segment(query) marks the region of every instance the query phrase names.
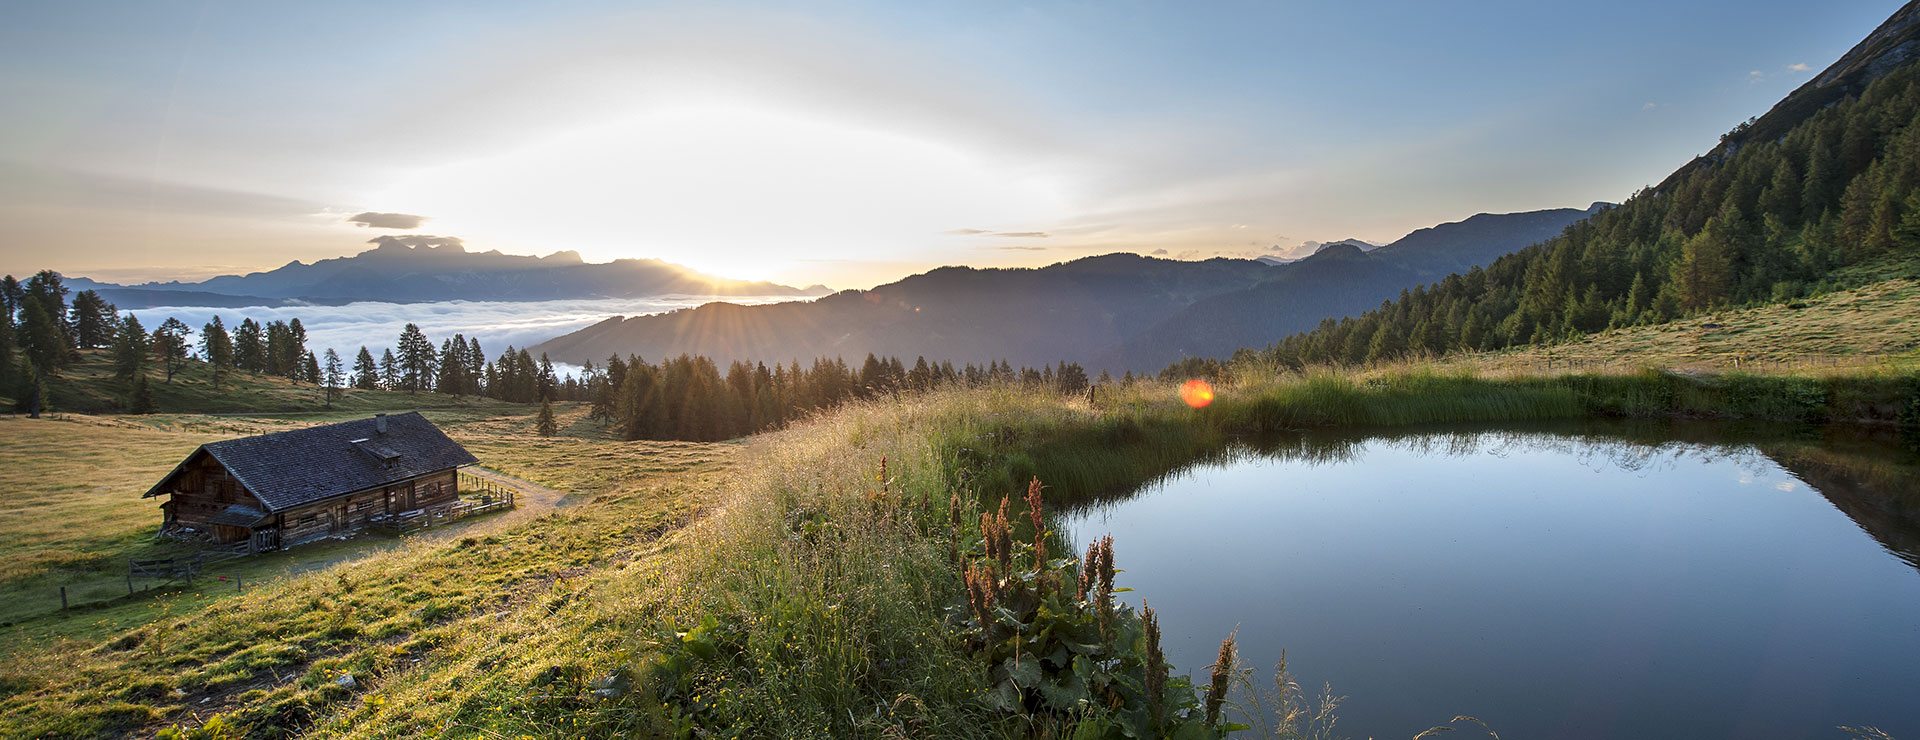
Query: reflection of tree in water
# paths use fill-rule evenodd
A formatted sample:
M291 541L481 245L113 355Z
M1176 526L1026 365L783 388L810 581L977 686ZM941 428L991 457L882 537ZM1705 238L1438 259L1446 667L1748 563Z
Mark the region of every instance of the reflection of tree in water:
M1482 456L1503 459L1544 453L1566 455L1593 471L1619 470L1646 476L1694 464L1729 463L1755 478L1788 476L1824 496L1892 554L1920 569L1920 459L1894 442L1865 429L1749 426L1696 422L1626 422L1604 421L1518 427L1301 433L1241 441L1208 454L1128 492L1087 501L1095 510L1155 490L1206 470L1260 460L1273 460L1319 466L1363 463L1368 451L1392 447L1426 457L1464 458Z
M1853 445L1803 445L1775 445L1768 450L1769 457L1822 495L1892 555L1920 570L1920 463L1909 454L1879 454L1882 450L1863 450Z

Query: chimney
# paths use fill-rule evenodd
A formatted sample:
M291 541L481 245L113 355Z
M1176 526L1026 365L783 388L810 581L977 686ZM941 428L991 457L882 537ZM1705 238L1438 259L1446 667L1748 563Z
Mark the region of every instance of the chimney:
M376 434L385 435L388 430L388 425L385 413L376 413L374 417Z

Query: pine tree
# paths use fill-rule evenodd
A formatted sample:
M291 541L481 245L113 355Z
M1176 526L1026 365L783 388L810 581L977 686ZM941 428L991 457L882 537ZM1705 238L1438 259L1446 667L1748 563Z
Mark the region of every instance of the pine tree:
M242 322L235 331L233 337L235 366L256 376L267 370L267 353L266 342L261 325L251 318L243 318Z
M13 394L15 399L15 410L27 414L31 418L40 418L40 414L49 407L48 383L27 360L23 357L13 374L16 378Z
M309 351L305 353L303 361L297 364L298 374L297 380L313 383L317 386L321 384L322 372L317 358L313 352Z
M557 429L551 401L543 401L537 420L537 433L543 437L552 437L557 433Z
M17 367L17 340L15 330L10 318L0 314L0 389L6 389L11 393L14 387Z
M201 355L210 368L213 385L217 388L224 377L233 370L235 359L235 346L220 317L216 315L203 328L201 334Z
M368 348L363 345L360 348L355 360L353 372L353 386L363 390L372 390L378 388L379 378L378 366Z
M380 383L382 387L388 390L400 390L401 374L400 366L391 348L384 350L379 365Z
M107 346L111 341L117 325L117 309L98 295L97 291L85 290L75 295L70 308L70 320L78 346L84 348L97 348Z
M136 414L149 414L155 410L155 403L149 383L145 373L141 373L134 376L130 388L126 405L129 413Z
M67 322L68 312L66 298L69 291L58 274L50 270L42 270L29 279L23 288L25 301L38 304L50 319L61 350L59 358L53 368L64 367L75 345L71 327Z
M131 383L135 377L143 374L149 350L148 337L142 325L134 314L130 313L120 323L120 328L115 337L113 345L116 376L121 381Z
M9 274L0 279L0 319L10 324L18 319L24 296L24 289L22 285L13 275Z
M21 352L31 364L37 378L44 379L52 376L63 366L68 355L68 347L58 324L40 301L28 300L23 302L23 317L20 324L19 341Z
M333 401L341 395L345 386L346 377L341 358L334 349L328 348L325 352L325 362L322 376L322 383L325 393L327 408L331 408Z
M437 360L434 347L417 325L408 322L404 327L398 342L400 381L400 386L410 394L432 390Z
M190 328L177 318L169 317L152 333L150 346L158 363L165 375L165 382L170 384L172 378L184 365L188 355Z

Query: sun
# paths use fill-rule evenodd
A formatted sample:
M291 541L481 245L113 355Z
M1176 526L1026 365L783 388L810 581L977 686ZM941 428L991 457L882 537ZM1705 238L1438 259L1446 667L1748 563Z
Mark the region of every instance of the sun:
M767 279L791 273L811 261L869 259L926 246L957 226L1027 222L1061 210L1059 182L978 149L916 131L819 113L765 107L735 101L656 106L592 125L575 125L530 135L524 145L412 172L373 198L382 208L433 215L435 229L459 235L476 245L508 245L526 251L576 249L591 260L652 256L727 277Z

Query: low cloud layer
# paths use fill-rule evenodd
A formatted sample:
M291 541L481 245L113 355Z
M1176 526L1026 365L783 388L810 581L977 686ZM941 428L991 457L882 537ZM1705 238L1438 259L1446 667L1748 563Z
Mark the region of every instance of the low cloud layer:
M345 218L346 222L362 227L407 230L419 228L428 218L422 216L400 213L364 212Z
M194 329L193 340L197 346L199 330L217 314L230 330L247 317L262 323L299 318L308 333L308 347L319 357L329 348L335 349L349 365L361 345L378 357L384 348L393 347L406 323L417 323L436 346L456 333L478 339L490 360L507 346L524 347L579 329L615 315L636 316L694 307L712 299L695 297L689 298L594 299L524 302L460 301L413 304L363 302L340 306L304 306L233 308L193 307L158 307L131 311L147 326L156 326L170 316L178 318ZM759 300L729 297L729 302L752 303L794 299L790 297Z

